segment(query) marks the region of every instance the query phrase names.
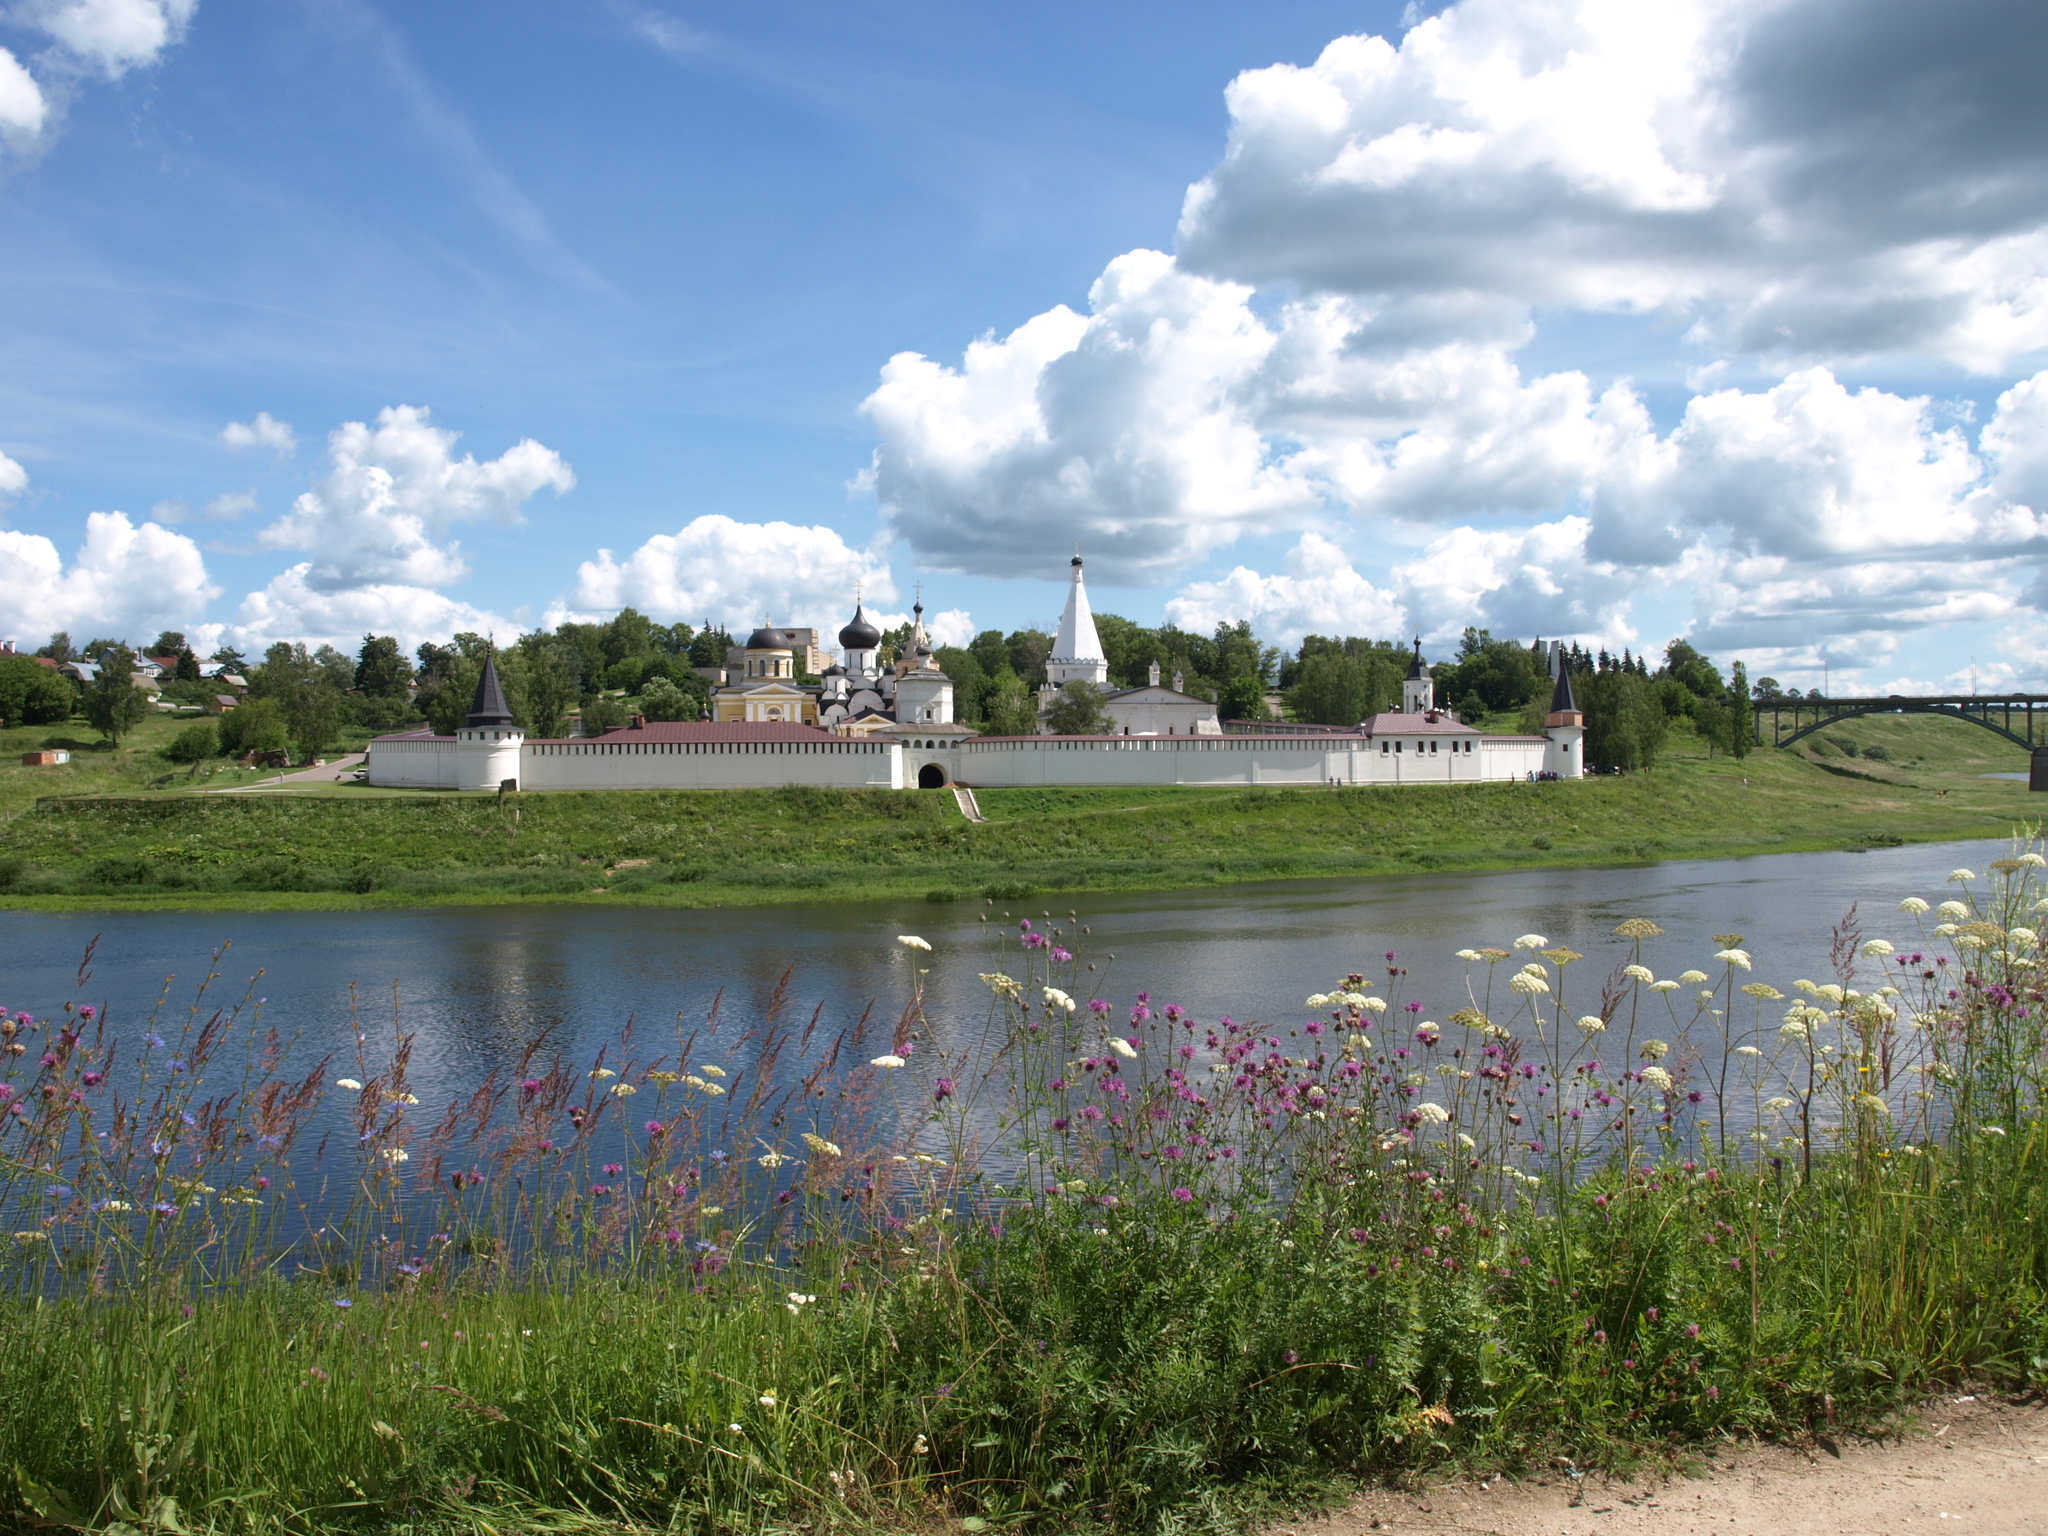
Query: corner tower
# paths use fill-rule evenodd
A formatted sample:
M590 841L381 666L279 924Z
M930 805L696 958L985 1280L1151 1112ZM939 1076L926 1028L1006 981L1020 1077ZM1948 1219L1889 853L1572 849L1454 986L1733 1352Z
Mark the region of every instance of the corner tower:
M1568 662L1562 645L1553 645L1554 687L1549 709L1545 717L1545 735L1548 739L1544 767L1546 772L1554 773L1561 779L1578 779L1584 774L1582 742L1585 734L1585 723L1572 691Z
M468 716L457 734L458 788L465 790L489 790L499 788L509 780L516 789L520 778L523 732L518 728L509 709L495 665L494 654L488 654L485 660Z

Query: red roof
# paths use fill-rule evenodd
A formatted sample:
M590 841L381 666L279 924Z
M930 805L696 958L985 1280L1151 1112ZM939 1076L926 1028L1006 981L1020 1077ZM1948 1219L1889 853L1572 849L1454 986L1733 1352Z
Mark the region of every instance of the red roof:
M1369 717L1361 726L1362 734L1369 736L1462 736L1482 734L1474 727L1452 719L1443 713L1433 715L1386 712Z

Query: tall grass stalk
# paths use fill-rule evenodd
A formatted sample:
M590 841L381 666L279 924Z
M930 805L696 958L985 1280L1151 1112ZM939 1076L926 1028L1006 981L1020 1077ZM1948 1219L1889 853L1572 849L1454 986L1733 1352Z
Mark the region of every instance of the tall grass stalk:
M644 1525L703 1531L931 1518L1162 1530L1211 1517L1218 1489L1448 1461L1665 1456L1712 1435L1880 1420L1929 1384L1970 1373L2048 1379L2048 1219L2040 853L2024 838L1982 877L1960 870L1942 907L1909 897L1888 941L1845 919L1827 979L1768 984L1739 934L1690 950L1642 917L1621 926L1632 958L1595 986L1543 935L1463 952L1465 1006L1429 1020L1398 955L1260 1021L1202 1020L1178 1002L1094 997L1074 925L1006 930L980 955L915 960L976 966L989 990L985 1022L930 1019L920 980L895 1018L826 1038L783 988L743 1025L712 1015L648 1039L633 1028L573 1064L545 1036L454 1104L421 1104L403 1023L358 1025L340 1068L274 1033L256 991L216 1004L217 959L193 1004L120 1029L83 1000L0 1023L9 1283L0 1307L0 1475L10 1507L49 1524L171 1530Z

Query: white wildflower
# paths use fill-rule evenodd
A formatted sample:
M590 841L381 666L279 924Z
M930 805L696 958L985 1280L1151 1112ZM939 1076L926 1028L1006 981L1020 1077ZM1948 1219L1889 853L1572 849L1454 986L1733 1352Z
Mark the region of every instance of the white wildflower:
M918 936L912 935L898 935L897 942L907 948L928 952L933 948L929 942Z
M1128 1040L1121 1037L1110 1037L1108 1041L1109 1048L1120 1056L1129 1059L1134 1059L1138 1053Z
M1694 969L1690 969L1681 974L1679 980L1682 985L1695 986L1705 982L1709 979L1704 972Z
M1655 979L1654 975L1648 968L1636 963L1632 963L1624 967L1623 975L1628 978L1643 983L1654 983Z
M2019 855L2016 862L2036 868L2048 868L2048 858L2037 852L2029 852Z
M409 1161L409 1152L403 1148L386 1148L382 1154L387 1163L394 1165Z
M1962 921L1969 916L1970 909L1966 903L1956 900L1948 900L1941 903L1935 910L1937 917L1949 921Z
M1468 1151L1474 1150L1476 1145L1472 1137L1465 1133L1459 1132L1456 1138L1461 1147Z
M1352 991L1346 991L1334 995L1334 1001L1352 1009L1360 1009L1366 1006L1369 1000L1365 994Z
M1745 972L1752 970L1751 958L1747 952L1738 948L1730 948L1716 952L1714 958L1734 967L1738 967Z
M1582 1032L1589 1034L1595 1034L1603 1032L1607 1027L1606 1022L1596 1015L1585 1015L1578 1020L1578 1026Z
M615 1077L616 1073L610 1069L596 1068L588 1075L595 1080L603 1080Z
M980 973L980 979L995 993L1016 1000L1021 998L1022 992L1021 985L1008 975L1001 973Z
M1759 1048L1749 1045L1737 1046L1735 1053L1753 1057L1760 1057L1763 1053Z
M1646 1039L1641 1046L1639 1054L1645 1059L1654 1062L1662 1059L1668 1052L1670 1048L1667 1043L1657 1039Z
M765 1150L757 1160L760 1166L772 1171L780 1166L786 1159L782 1153L763 1141L761 1144Z
M1375 1013L1383 1013L1388 1005L1384 999L1374 996L1366 996L1359 1006L1365 1011Z
M1920 915L1926 913L1929 909L1929 903L1916 896L1905 898L1899 905L1898 910L1908 915Z
M1765 1110L1771 1112L1779 1112L1793 1107L1793 1100L1780 1096L1766 1100L1761 1107Z
M697 1069L701 1073L707 1076L721 1078L727 1075L721 1067L709 1064L700 1064Z
M613 1096L622 1098L634 1095L637 1091L634 1085L627 1083L617 1083L610 1090Z
M1531 996L1545 994L1550 991L1548 981L1541 976L1522 972L1517 974L1509 981L1510 990L1519 994Z
M1414 1112L1419 1121L1436 1124L1446 1123L1450 1118L1447 1110L1441 1105L1427 1101L1417 1105Z
M1974 872L1966 868L1959 868L1950 872L1946 880L1951 883L1966 883L1978 878Z
M1456 957L1469 962L1479 961L1483 958L1477 950L1466 948L1456 952Z
M1949 938L1955 936L1958 932L1958 925L1953 922L1944 922L1937 925L1933 931L1934 935L1939 938Z
M758 1400L761 1407L772 1410L776 1405L777 1400L772 1393L765 1393L760 1395Z
M1665 1069L1654 1065L1643 1069L1640 1075L1642 1080L1658 1091L1669 1092L1673 1086L1673 1079Z
M1677 990L1681 982L1670 980L1662 980L1650 984L1650 990L1661 992L1668 992Z
M2023 946L2039 943L2039 935L2035 930L2024 927L2014 927L2008 931L2008 939L2015 944Z
M1513 941L1514 949L1539 950L1549 947L1549 942L1547 938L1532 933L1523 935Z
M1068 994L1061 989L1045 986L1042 990L1044 1001L1048 1008L1055 1008L1070 1014L1077 1009L1076 1001Z
M892 1054L887 1054L871 1059L870 1066L887 1070L895 1070L906 1066L905 1058Z
M1981 1132L1986 1135L2005 1137L2006 1133L2002 1127L1987 1124L1980 1127Z
M801 1134L802 1141L811 1149L814 1154L836 1158L844 1156L842 1150L837 1144L809 1132Z
M1803 1040L1807 1038L1807 1027L1802 1021L1794 1020L1789 1020L1780 1027L1779 1033L1781 1038L1788 1040Z
M1330 995L1323 993L1317 993L1309 996L1305 1001L1305 1006L1310 1009L1321 1010L1331 1005L1332 999Z
M363 1084L359 1081L351 1078L336 1079L335 1086L346 1090L359 1092L363 1090Z

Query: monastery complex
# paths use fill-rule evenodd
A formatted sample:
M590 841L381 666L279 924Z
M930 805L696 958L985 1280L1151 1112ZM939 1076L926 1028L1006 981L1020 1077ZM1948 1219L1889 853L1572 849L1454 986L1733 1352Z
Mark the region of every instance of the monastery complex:
M799 681L797 656L820 660L814 632L760 628L750 635L704 721L660 724L635 716L627 727L593 738L527 739L512 720L494 664L487 660L466 723L451 737L420 730L377 737L369 745L369 780L375 786L468 790L731 789L796 785L867 789L1128 786L1293 786L1438 784L1581 777L1584 724L1561 661L1543 736L1484 734L1437 706L1418 640L1399 710L1378 714L1351 728L1288 729L1259 734L1225 733L1212 703L1161 682L1157 665L1144 685L1114 691L1076 555L1067 600L1040 696L1041 717L1068 685L1083 681L1101 690L1116 733L1090 736L984 736L954 720L953 682L940 669L918 607L905 653L890 664L879 661L883 636L860 607L839 634L842 659L824 668L816 683Z

